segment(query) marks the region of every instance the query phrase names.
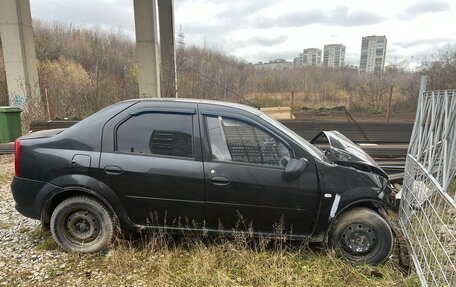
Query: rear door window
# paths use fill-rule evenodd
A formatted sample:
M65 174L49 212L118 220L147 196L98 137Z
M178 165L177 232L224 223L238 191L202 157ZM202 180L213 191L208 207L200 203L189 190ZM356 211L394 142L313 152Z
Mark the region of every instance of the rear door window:
M193 158L193 119L192 115L167 113L142 113L132 116L118 126L116 134L116 151L125 153L172 156Z

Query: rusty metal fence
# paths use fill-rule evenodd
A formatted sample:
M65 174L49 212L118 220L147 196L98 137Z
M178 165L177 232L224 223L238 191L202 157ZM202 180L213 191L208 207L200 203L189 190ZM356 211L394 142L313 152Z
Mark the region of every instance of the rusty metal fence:
M406 161L405 175L400 208L399 222L402 230L411 248L411 255L421 282L423 286L445 286L456 287L456 197L455 193L456 157L456 91L425 91L425 78L422 82L415 124L413 130Z

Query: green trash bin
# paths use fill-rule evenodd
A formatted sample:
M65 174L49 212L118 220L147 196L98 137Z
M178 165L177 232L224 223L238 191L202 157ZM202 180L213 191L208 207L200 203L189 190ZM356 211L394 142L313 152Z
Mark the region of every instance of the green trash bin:
M22 133L21 130L21 120L20 113L23 111L17 107L4 106L0 106L0 143L7 143L11 142L20 137Z

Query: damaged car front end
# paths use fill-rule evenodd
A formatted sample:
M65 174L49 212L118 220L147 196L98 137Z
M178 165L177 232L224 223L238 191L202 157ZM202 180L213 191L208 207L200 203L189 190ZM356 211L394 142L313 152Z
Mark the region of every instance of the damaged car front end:
M387 174L372 157L356 144L338 131L323 131L313 138L311 143L319 146L323 149L332 174L332 179L327 187L338 193L343 185L345 197L349 196L348 200L352 201L357 197L367 197L377 200L385 206L392 208L395 202L395 198L393 192L393 187L390 183ZM328 167L320 166L319 170L322 176L327 172ZM350 187L356 187L355 191ZM365 188L360 190L363 185ZM336 180L333 179L336 175Z
M320 178L320 188L324 191L321 214L327 215L319 219L321 225L328 224L326 229L316 230L315 234L319 234L326 244L351 261L362 263L368 261L374 261L382 256L387 256L387 245L392 243L392 230L398 236L398 230L387 215L386 209L393 207L394 199L393 188L385 171L367 153L345 136L336 131L322 131L310 142L322 149L325 155L324 160L318 161L317 167ZM375 226L387 224L390 228L383 230L384 234L374 232ZM379 221L378 215L384 219ZM327 206L324 205L326 198ZM377 215L371 212L376 211Z

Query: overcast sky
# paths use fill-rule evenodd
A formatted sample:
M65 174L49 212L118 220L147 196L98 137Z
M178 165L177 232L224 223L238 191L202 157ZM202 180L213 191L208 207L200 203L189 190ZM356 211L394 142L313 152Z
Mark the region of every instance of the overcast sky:
M346 63L359 65L361 37L371 35L386 35L388 40L387 55L387 63L393 63L404 59L413 63L424 57L429 57L445 45L456 44L456 2L451 0L343 0L215 0L175 0L175 13L176 33L181 25L187 43L219 49L253 63L278 58L293 59L305 48L323 48L323 44L341 43L346 46ZM55 20L78 25L96 26L105 29L118 29L134 37L133 5L131 0L31 0L32 18L46 20Z

